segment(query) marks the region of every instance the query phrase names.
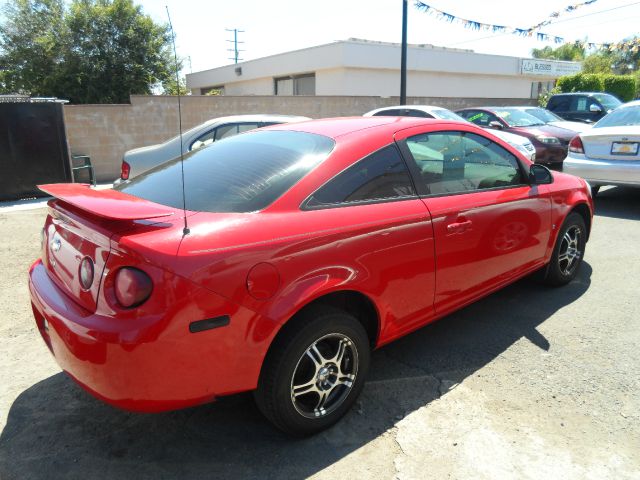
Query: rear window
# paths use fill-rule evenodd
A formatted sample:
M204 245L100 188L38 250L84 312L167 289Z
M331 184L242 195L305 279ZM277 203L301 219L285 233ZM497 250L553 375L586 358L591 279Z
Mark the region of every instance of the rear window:
M185 201L187 210L213 212L249 212L263 209L273 202L328 156L334 146L334 141L328 137L302 132L280 131L258 131L229 138L192 152L184 156ZM178 157L113 188L125 193L174 208L183 208L181 181L181 163Z
M640 106L633 106L631 107L626 107L618 109L605 116L592 127L594 128L610 127L621 126L636 126L640 125Z

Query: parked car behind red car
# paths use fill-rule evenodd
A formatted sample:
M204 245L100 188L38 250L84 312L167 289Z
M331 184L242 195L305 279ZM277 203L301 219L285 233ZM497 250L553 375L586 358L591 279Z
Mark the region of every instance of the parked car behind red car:
M44 228L42 256L29 270L29 286L37 328L61 367L91 394L121 408L149 412L187 407L238 392L253 390L260 410L279 428L294 435L310 434L331 426L351 407L365 383L371 351L537 270L552 286L568 283L577 275L592 222L593 203L584 180L533 165L508 144L487 136L483 129L465 122L386 117L357 117L282 125L234 136L184 157L184 202L180 179L180 159L169 161L111 190L95 190L75 184L41 186L53 196Z
M536 162L552 168L561 169L563 160L567 157L568 145L575 133L565 129L546 124L537 118L522 111L517 107L483 107L481 108L471 108L455 111L469 121L483 127L493 128L524 136L530 139L536 149Z

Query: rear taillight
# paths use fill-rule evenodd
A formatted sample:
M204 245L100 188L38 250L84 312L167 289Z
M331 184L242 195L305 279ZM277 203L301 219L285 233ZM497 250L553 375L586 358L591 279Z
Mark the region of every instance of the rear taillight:
M121 166L121 179L126 181L129 177L130 173L130 166L127 162L123 160Z
M84 257L81 262L79 268L79 276L81 287L85 290L89 290L93 282L94 278L94 266L93 262L90 257Z
M121 306L129 308L139 305L145 301L150 295L152 291L153 285L151 278L144 272L138 269L131 267L123 267L116 272L115 283L115 295L118 302Z
M584 154L584 149L582 141L579 135L574 137L573 137L569 144L569 151L575 153Z

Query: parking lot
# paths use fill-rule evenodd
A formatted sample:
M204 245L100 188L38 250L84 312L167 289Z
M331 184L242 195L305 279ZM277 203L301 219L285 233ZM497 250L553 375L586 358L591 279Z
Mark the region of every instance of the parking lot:
M640 190L617 188L603 190L596 200L596 217L582 268L576 281L563 288L553 290L526 279L373 353L369 382L355 408L332 429L306 440L291 440L272 428L260 415L249 394L237 395L209 405L163 414L135 414L115 410L85 393L58 368L34 326L26 283L28 266L38 257L40 231L46 211L42 208L11 212L0 209L0 446L0 479L105 478L167 479L234 478L436 478L640 479Z

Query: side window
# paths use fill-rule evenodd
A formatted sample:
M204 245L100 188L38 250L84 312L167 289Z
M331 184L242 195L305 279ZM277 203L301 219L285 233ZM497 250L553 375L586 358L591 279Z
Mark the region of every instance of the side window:
M244 123L238 125L238 129L237 133L243 133L243 132L255 129L259 127L259 123Z
M571 111L583 112L587 112L588 110L588 101L587 97L581 96L577 96L573 97L572 102Z
M216 129L214 129L208 132L207 132L199 137L192 143L190 147L190 151L192 151L210 144L213 142L216 134Z
M518 161L513 155L492 141L480 135L464 132L449 131L424 134L408 138L406 144L415 162L422 186L426 194L440 194L468 192L491 188L511 186L523 183Z
M423 111L414 109L407 109L403 112L405 116L415 117L426 118L434 118L433 116Z
M361 160L335 177L315 192L306 203L306 207L315 208L360 202L411 197L416 195L408 170L401 157L395 145L390 145Z
M570 100L566 97L555 97L550 100L547 109L554 111L560 111L564 112L569 111Z
M389 110L384 110L376 113L372 116L402 116L401 110L397 109L391 109Z
M201 148L223 138L230 137L246 131L254 129L260 126L258 123L244 123L240 124L230 124L221 126L197 138L191 145L190 150L191 151Z
M236 135L238 132L238 124L229 124L221 126L216 129L216 133L215 140L219 140Z

